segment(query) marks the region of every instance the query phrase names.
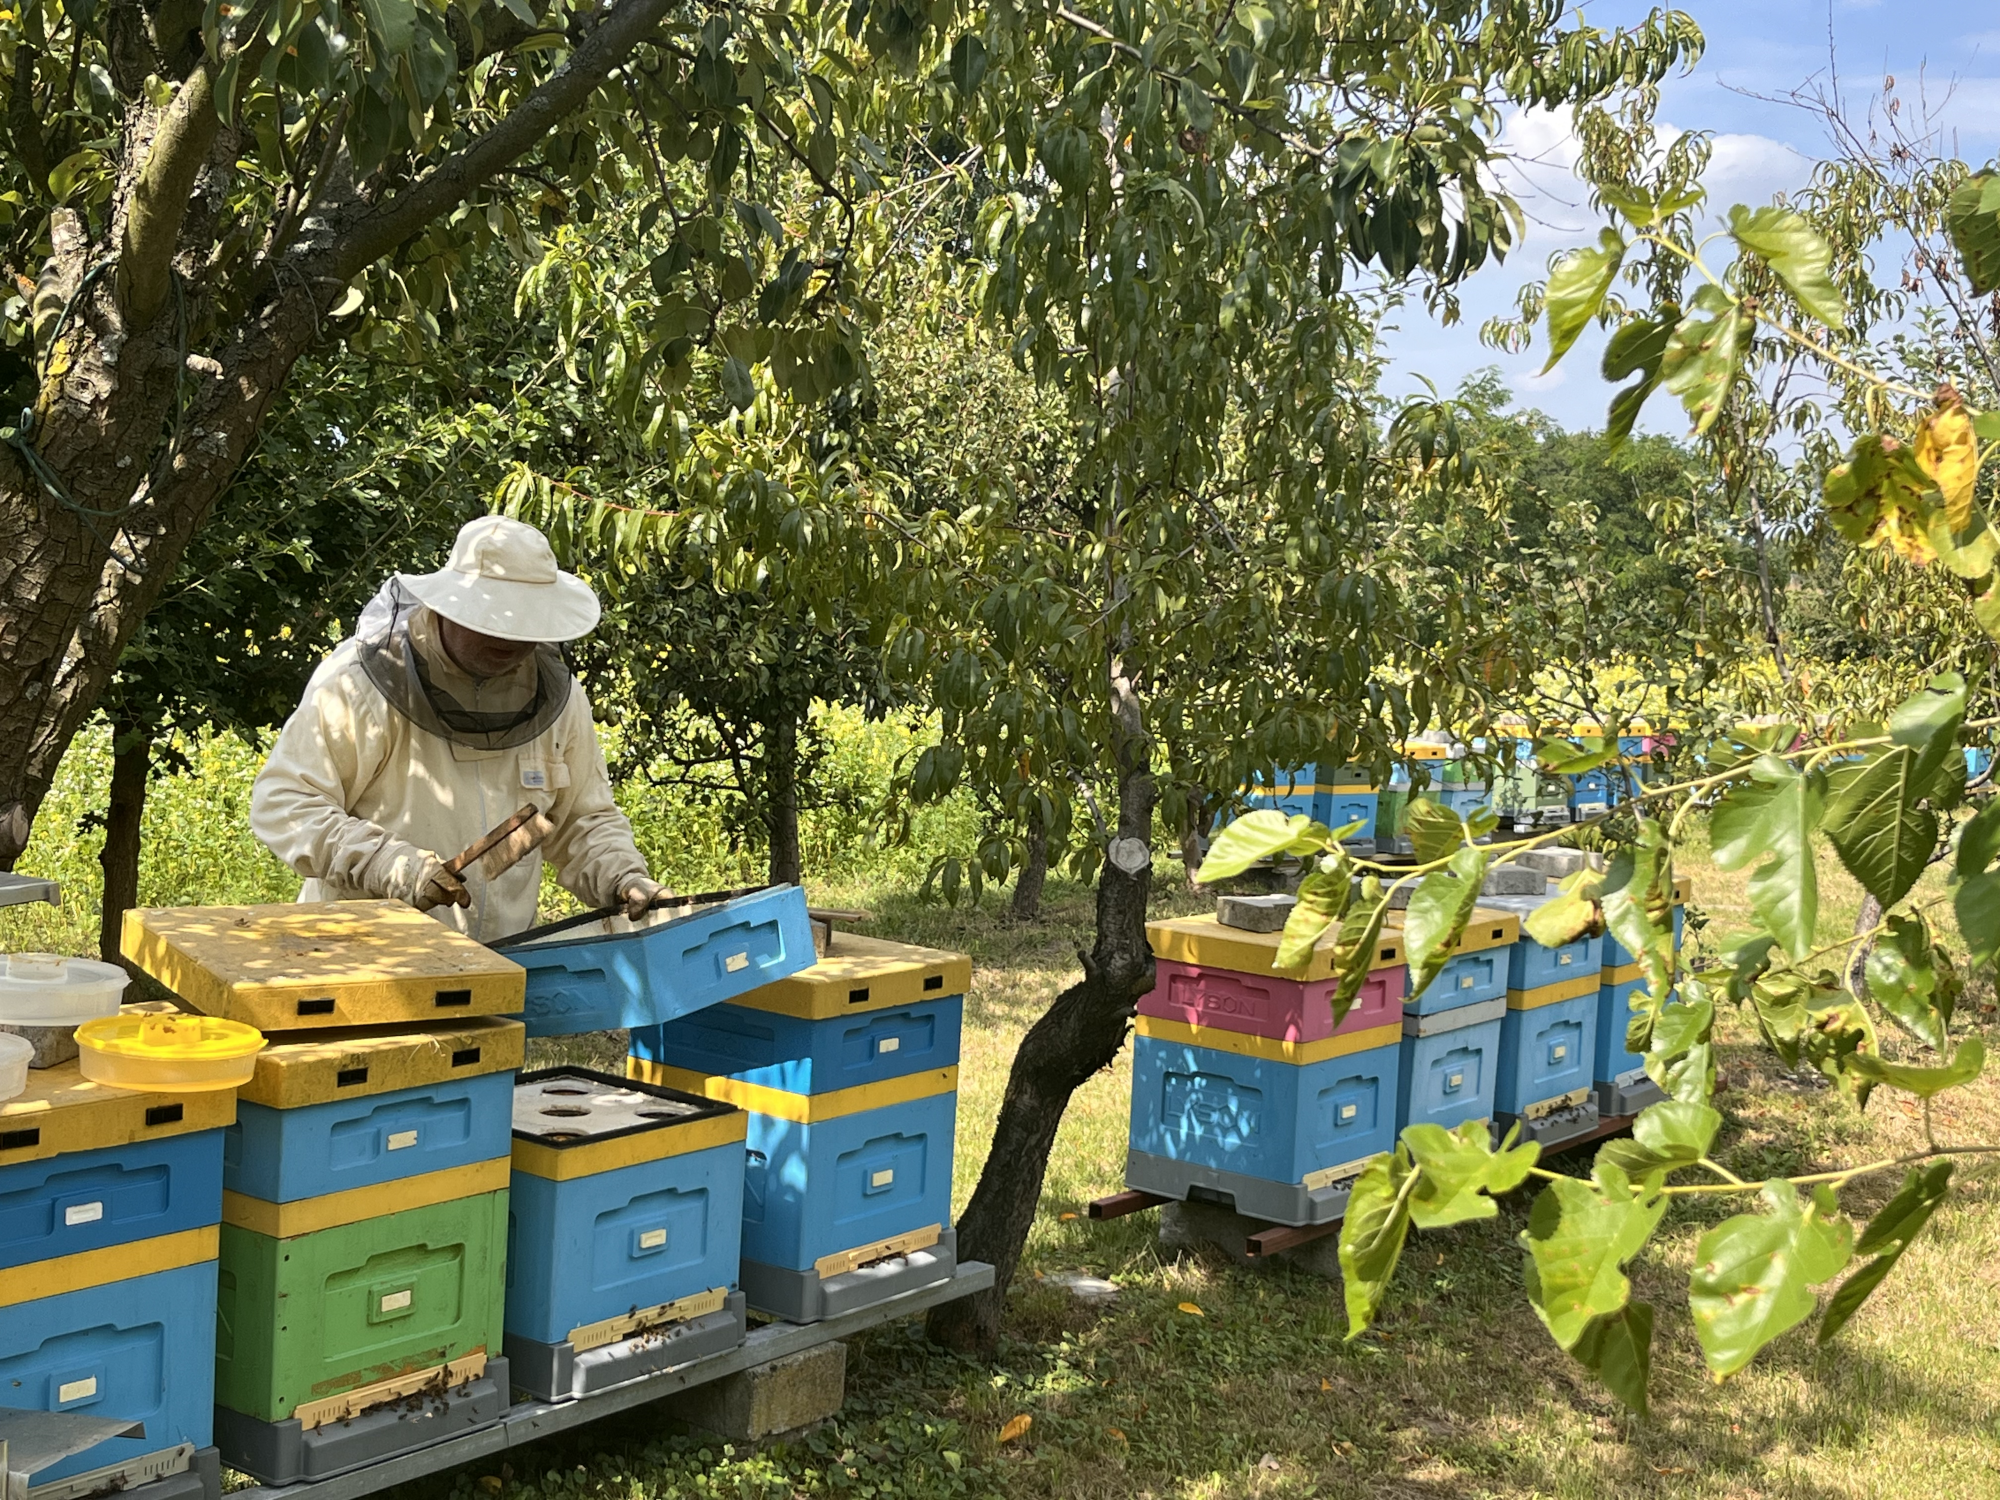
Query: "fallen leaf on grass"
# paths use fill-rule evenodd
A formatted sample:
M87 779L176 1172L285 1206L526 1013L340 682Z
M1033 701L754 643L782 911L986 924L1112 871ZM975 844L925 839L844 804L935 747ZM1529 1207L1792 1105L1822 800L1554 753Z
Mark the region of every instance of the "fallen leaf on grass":
M1128 1442L1127 1436L1122 1429L1115 1427L1107 1427L1106 1430L1107 1435L1120 1442Z
M1204 1311L1194 1303L1183 1301L1178 1306L1178 1310L1189 1315L1206 1317Z
M503 1481L499 1476L493 1475L481 1476L480 1485L490 1493L499 1493L503 1487Z
M996 1441L1002 1444L1014 1441L1025 1435L1032 1426L1032 1416L1024 1413L1011 1418L1000 1430Z
M1332 1382L1329 1379L1323 1378L1320 1382L1320 1390L1323 1392L1329 1392L1333 1390Z
M1664 1476L1683 1475L1693 1472L1688 1468L1681 1466L1663 1466L1653 1465L1654 1472Z
M1267 1452L1259 1460L1258 1467L1262 1470L1269 1472L1276 1472L1282 1467L1279 1459L1274 1455Z
M1352 1456L1356 1450L1355 1445L1349 1441L1341 1440L1336 1442L1333 1446L1342 1456Z
M1059 1214L1059 1221L1070 1221L1075 1220L1080 1216L1074 1212L1063 1212Z

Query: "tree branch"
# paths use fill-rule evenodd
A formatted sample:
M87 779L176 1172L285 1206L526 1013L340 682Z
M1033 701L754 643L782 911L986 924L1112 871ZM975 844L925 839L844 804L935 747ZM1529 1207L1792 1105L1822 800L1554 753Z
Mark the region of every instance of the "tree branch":
M163 115L129 202L116 276L117 299L134 329L148 325L165 301L182 223L192 198L196 178L207 157L220 122L214 109L210 69L202 66L188 77Z
M587 99L670 9L674 0L621 0L576 48L568 60L490 131L444 160L407 191L365 213L348 227L331 251L332 275L343 283L446 212L492 176L522 156Z

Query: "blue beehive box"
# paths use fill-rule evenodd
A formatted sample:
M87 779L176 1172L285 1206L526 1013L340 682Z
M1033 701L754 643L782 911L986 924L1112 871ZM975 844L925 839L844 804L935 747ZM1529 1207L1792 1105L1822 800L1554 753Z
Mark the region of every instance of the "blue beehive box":
M12 1269L34 1263L214 1225L220 1221L223 1184L223 1131L213 1129L67 1154L0 1168L0 1282ZM8 1404L0 1386L0 1405Z
M958 1063L964 993L970 982L971 964L965 956L839 932L831 935L826 953L810 968L723 1005L631 1034L631 1056L706 1076L720 1076L793 1094L826 1094Z
M1599 988L1592 975L1523 992L1510 990L1501 1038L1500 1067L1495 1103L1498 1115L1533 1121L1554 1112L1578 1108L1588 1102L1594 1077Z
M1226 1193L1238 1212L1277 1223L1325 1223L1345 1209L1346 1183L1370 1157L1392 1147L1395 1131L1395 1097L1401 1027L1394 1024L1302 1043L1140 1015L1134 1044L1128 1185L1174 1198Z
M556 1068L523 1075L515 1087L513 1165L509 1206L505 1343L513 1384L547 1400L579 1396L739 1344L746 1333L744 1298L735 1288L740 1258L747 1116L728 1104L576 1068Z
M815 956L804 894L797 886L782 886L697 909L690 914L633 927L620 916L598 924L583 936L561 936L507 946L505 955L526 969L525 1017L529 1036L549 1036L652 1026L739 996L813 965Z
M127 1269L167 1262L167 1268L114 1280L94 1280L112 1270L109 1263L88 1254L15 1269L0 1279L0 1389L8 1406L141 1422L144 1437L109 1439L29 1476L35 1486L115 1468L125 1482L153 1479L176 1448L209 1449L212 1443L217 1287L214 1229L209 1228L203 1245L177 1235L120 1246ZM16 1295L53 1285L69 1285L70 1290L15 1300ZM123 1487L106 1475L106 1488Z
M1451 1129L1468 1120L1491 1120L1495 1112L1501 1035L1506 1007L1504 992L1500 997L1437 1012L1405 1016L1399 1060L1396 1125L1398 1133L1408 1125L1424 1123Z
M1630 1020L1643 1007L1647 993L1646 980L1639 978L1601 986L1598 995L1598 1014L1593 1075L1600 1113L1605 1116L1632 1115L1666 1095L1645 1073L1643 1055L1628 1050L1626 1042ZM1674 991L1669 991L1665 1004L1674 1002Z
M1323 786L1316 789L1313 801L1313 816L1329 828L1338 829L1354 821L1363 825L1347 836L1356 839L1371 839L1375 837L1379 795L1372 786Z
M228 1133L224 1156L224 1188L242 1198L280 1204L373 1188L427 1174L458 1171L508 1155L511 1142L512 1078L523 1057L525 1033L520 1021L481 1017L468 1022L427 1028L369 1028L305 1034L305 1040L273 1044L260 1053L252 1080L239 1091L238 1122Z
M1486 906L1476 907L1449 960L1420 993L1405 997L1405 1015L1425 1015L1503 999L1507 992L1512 949L1520 939L1520 919L1517 914Z

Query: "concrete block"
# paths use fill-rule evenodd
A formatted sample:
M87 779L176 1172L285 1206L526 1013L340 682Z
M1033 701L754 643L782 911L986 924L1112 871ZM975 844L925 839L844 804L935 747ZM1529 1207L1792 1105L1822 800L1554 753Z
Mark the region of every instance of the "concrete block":
M1244 1252L1248 1236L1271 1227L1268 1222L1243 1215L1220 1205L1195 1201L1165 1203L1160 1210L1160 1248L1166 1254L1201 1251L1218 1254L1240 1268L1267 1271L1280 1262L1320 1278L1338 1281L1341 1275L1338 1260L1338 1234L1337 1230L1274 1256L1250 1257Z
M1504 863L1491 869L1486 873L1482 887L1482 895L1518 895L1539 896L1547 893L1548 877L1539 869Z
M1217 902L1217 920L1222 926L1262 933L1282 931L1296 903L1296 897L1288 894L1268 894L1264 895L1221 895Z
M40 1026L0 1024L0 1033L19 1035L28 1041L34 1049L28 1066L34 1069L45 1069L79 1057L79 1049L75 1039L75 1026Z
M664 1403L669 1416L731 1442L752 1443L794 1433L830 1418L838 1412L844 1400L845 1344L832 1342L689 1389Z
M1586 868L1587 857L1584 851L1560 847L1552 847L1525 851L1516 858L1516 864L1539 871L1548 879L1562 880Z

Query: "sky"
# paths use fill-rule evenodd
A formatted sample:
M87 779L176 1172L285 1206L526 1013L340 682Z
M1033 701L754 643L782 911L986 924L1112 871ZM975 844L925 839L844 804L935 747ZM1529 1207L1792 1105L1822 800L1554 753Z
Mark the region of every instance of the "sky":
M2000 7L1989 0L1678 0L1704 31L1707 50L1697 67L1664 83L1659 119L1673 129L1702 129L1714 133L1714 153L1705 181L1718 213L1737 201L1754 205L1805 183L1816 160L1831 153L1822 120L1783 100L1787 93L1837 84L1853 115L1864 117L1890 76L1908 111L1925 101L1964 159L1983 166L2000 150ZM1566 116L1516 111L1506 118L1502 141L1512 152L1509 183L1529 220L1527 236L1502 265L1483 268L1463 288L1461 322L1443 328L1416 302L1397 311L1386 340L1391 362L1385 389L1397 397L1422 391L1421 375L1449 394L1466 375L1484 366L1497 366L1521 406L1539 408L1567 428L1601 427L1612 390L1597 371L1604 336L1593 329L1546 377L1538 374L1547 352L1538 327L1534 348L1516 356L1480 344L1477 330L1490 316L1510 311L1522 284L1542 277L1551 253L1593 240L1602 222L1571 172L1575 153ZM1596 26L1631 24L1652 8L1634 0L1596 0L1576 8ZM1642 429L1684 432L1677 403L1656 395L1642 418Z

